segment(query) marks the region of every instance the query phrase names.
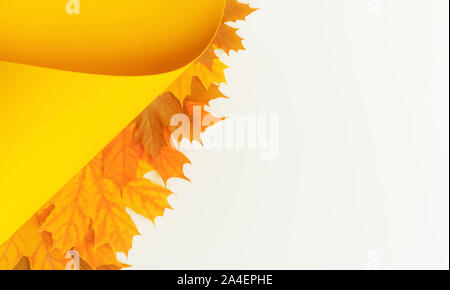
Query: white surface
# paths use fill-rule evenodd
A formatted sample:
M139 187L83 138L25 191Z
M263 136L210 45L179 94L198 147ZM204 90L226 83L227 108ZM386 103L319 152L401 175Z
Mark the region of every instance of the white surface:
M221 114L240 113L278 113L280 119L279 157L272 161L261 161L256 150L212 151L195 150L186 152L193 164L184 168L192 183L171 180L169 187L179 195L169 198L175 211L169 211L153 225L142 217L133 215L143 236L136 237L127 261L137 269L219 269L394 268L449 268L449 193L448 30L448 0L379 0L379 11L367 8L368 0L253 0L253 6L262 8L239 25L248 51L226 57L228 84L221 89L232 99L215 101L211 111Z

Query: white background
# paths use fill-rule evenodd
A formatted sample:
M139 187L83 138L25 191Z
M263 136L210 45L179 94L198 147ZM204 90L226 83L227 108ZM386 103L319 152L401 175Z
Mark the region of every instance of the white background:
M449 265L449 162L448 0L379 0L379 10L366 5L373 0L252 0L252 6L262 8L247 19L247 23L238 23L247 50L223 59L230 67L226 73L229 83L221 88L232 99L213 101L212 111L222 115L237 113L277 113L280 119L278 159L262 162L256 150L185 151L192 162L185 170L192 183L176 180L169 181L169 187L178 194L169 199L175 211L168 211L153 224L140 216L132 215L143 236L136 237L128 259L121 256L123 261L133 265L132 269L276 269L445 268Z

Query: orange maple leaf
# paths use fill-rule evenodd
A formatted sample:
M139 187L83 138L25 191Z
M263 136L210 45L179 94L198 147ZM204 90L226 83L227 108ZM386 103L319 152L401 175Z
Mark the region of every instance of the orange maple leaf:
M125 266L117 261L116 254L112 248L109 244L104 244L98 247L95 246L95 234L94 230L90 226L88 233L87 233L81 246L75 248L83 259L91 268L96 269L99 267L106 265L113 265L119 268L123 268Z
M173 148L166 146L162 147L160 153L152 160L155 167L165 184L169 178L177 177L185 179L190 181L184 174L183 167L186 163L190 164L189 160L184 154Z
M94 197L92 197L103 189L97 185L102 177L103 167L102 158L100 154L94 159L79 173L70 181L63 188L54 199L54 209L42 226L40 230L51 232L55 241L54 246L65 253L74 246L79 246L83 240L88 230L90 219L88 215L89 203Z
M50 233L46 232L41 232L40 227L47 217L49 213L53 210L53 205L40 213L32 216L11 238L0 247L0 269L13 269L21 260L23 263L23 256L27 257L31 269L41 269L46 270L55 269L64 269L67 261L58 249L53 249L53 240Z
M228 22L230 21L234 22L240 20L245 20L246 17L258 9L252 8L251 8L249 4L247 4L241 3L236 0L227 0L224 14L223 18L223 22Z
M236 28L231 27L225 24L224 24L220 26L219 31L214 41L214 46L225 51L225 53L229 54L231 50L237 51L245 49L242 43L243 39L239 36L237 34L238 29Z
M121 198L121 193L117 185L107 179L103 179L99 185L103 189L90 200L90 207L89 211L92 218L92 227L95 233L95 242L97 248L105 244L110 244L114 251L128 253L128 251L132 245L132 237L139 234L135 225L125 210L125 204Z
M131 180L135 179L139 160L143 154L143 146L135 140L135 129L136 123L132 122L128 127L124 129L120 134L109 143L103 151L104 165L104 177L110 179L114 182L121 188L125 187Z
M211 71L213 70L213 68L214 60L218 58L213 47L214 46L209 46L207 49L198 60L198 62L202 64L206 67Z
M219 86L214 84L210 85L209 89L207 91L206 89L198 77L194 76L192 80L191 87L191 94L186 97L184 101L205 105L209 105L209 102L214 99L221 98L229 98L222 94L219 89Z
M205 88L209 88L211 84L218 84L226 82L224 71L228 66L216 58L217 59L213 59L212 70L211 70L201 62L197 62L187 69L167 90L172 93L181 103L185 97L191 94L191 90L192 78L196 76L199 78Z
M131 208L137 213L142 215L154 222L155 218L163 215L166 208L171 209L171 207L166 198L173 193L166 188L152 183L152 182L146 179L142 179L140 180L132 181L126 186L123 192L123 198L127 207Z

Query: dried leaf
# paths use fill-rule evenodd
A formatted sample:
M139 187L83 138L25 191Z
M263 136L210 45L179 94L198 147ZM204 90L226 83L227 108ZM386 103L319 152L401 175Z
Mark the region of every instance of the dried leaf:
M208 69L204 64L198 62L193 65L184 72L168 89L180 102L183 102L186 97L191 94L191 89L192 81L193 77L198 77L206 89L210 89L209 88L211 84L218 84L226 82L224 71L227 67L227 66L217 58L213 60L212 70Z
M183 113L183 109L179 101L170 93L165 93L157 98L151 105L146 108L144 112L139 115L136 122L136 134L135 132L136 141L142 143L147 154L154 156L158 155L162 147L168 145L165 136L164 127L169 127L171 118L176 114Z
M191 90L191 94L187 97L186 97L184 102L186 103L186 101L203 105L209 105L209 102L214 99L221 98L227 98L226 96L221 93L218 86L214 84L210 85L209 89L207 91L198 77L194 77L192 81Z
M229 54L231 50L237 51L245 49L242 43L242 38L237 35L237 28L230 27L229 25L224 24L220 26L219 31L213 43L216 47L225 51L225 53Z
M230 21L234 22L240 20L245 20L246 17L258 9L252 8L251 8L249 4L247 4L241 3L236 0L227 0L224 14L223 18L223 22L228 22Z
M183 168L184 164L190 163L189 159L182 153L170 147L165 146L161 150L158 156L154 160L154 164L156 169L159 173L165 184L169 178L177 177L185 179L189 181L189 179L184 175Z
M207 49L198 60L198 62L202 64L206 67L211 71L213 70L213 68L214 60L217 59L217 56L213 47L213 46L210 45Z
M117 185L115 185L111 180L104 179L101 184L102 190L91 199L89 212L92 219L92 224L95 234L95 240L96 248L98 249L105 244L111 245L112 250L127 253L132 245L132 237L139 234L135 225L125 210L125 205L121 198L121 193Z
M123 192L123 198L127 207L131 208L137 213L142 215L154 222L155 218L159 216L163 216L165 209L167 208L171 209L170 205L167 200L167 197L173 193L171 191L161 186L154 184L145 178L141 180L133 181L126 186Z
M103 189L98 185L101 184L103 167L101 154L94 159L58 193L54 203L55 208L42 226L40 230L51 232L55 241L53 246L65 253L73 247L81 244L88 230L90 219L88 215L89 201L93 199L93 196L99 193Z
M103 151L104 165L104 177L110 179L114 182L121 188L122 188L132 180L136 178L137 169L139 160L143 154L143 146L135 141L135 128L136 124L133 122L108 144Z
M95 243L95 235L94 231L91 227L88 233L85 238L82 245L79 247L75 248L86 263L92 268L96 268L103 265L107 264L116 265L117 267L121 267L121 264L117 261L116 254L112 248L109 244L104 244L96 248Z

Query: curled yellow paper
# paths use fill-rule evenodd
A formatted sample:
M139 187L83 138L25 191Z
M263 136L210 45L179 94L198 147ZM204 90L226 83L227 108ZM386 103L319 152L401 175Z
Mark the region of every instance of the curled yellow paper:
M189 63L196 59L207 47L213 39L221 20L226 0L141 0L119 1L96 0L80 1L80 14L68 14L66 8L67 0L50 1L0 0L0 120L2 127L0 138L0 244L16 230L90 160L177 77Z

